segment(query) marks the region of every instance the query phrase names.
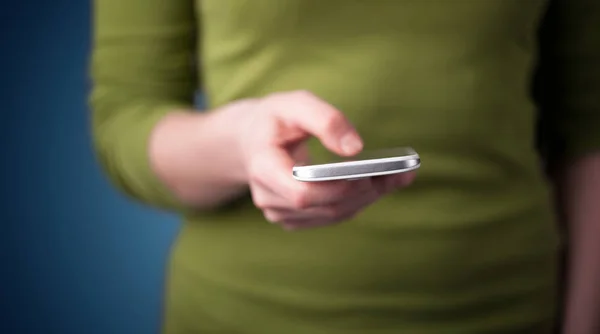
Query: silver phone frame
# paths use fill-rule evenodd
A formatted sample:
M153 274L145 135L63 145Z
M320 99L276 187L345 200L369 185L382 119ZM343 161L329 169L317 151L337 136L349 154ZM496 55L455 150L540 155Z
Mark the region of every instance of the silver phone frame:
M414 150L409 154L400 156L349 161L320 164L293 167L292 175L296 180L306 182L317 182L339 180L350 180L378 176L408 172L419 168L421 163L419 155Z

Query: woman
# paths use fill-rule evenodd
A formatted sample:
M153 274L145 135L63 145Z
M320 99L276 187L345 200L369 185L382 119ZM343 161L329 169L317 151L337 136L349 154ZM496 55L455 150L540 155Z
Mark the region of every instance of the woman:
M373 333L551 333L556 323L559 254L562 245L551 197L554 183L544 175L535 146L537 111L541 111L549 156L557 171L569 234L569 283L563 332L573 334L597 334L600 309L598 245L600 213L593 203L600 194L600 1L584 0L391 1L241 0L96 0L92 104L96 150L109 176L121 190L142 202L182 213L185 222L173 249L168 278L164 333L296 333L300 334ZM295 161L324 155L326 151L350 157L365 148L413 146L424 161L418 173L356 181L307 184L293 180L290 172ZM193 112L193 95L200 86L208 101L206 113ZM536 69L538 98L532 99L529 88Z

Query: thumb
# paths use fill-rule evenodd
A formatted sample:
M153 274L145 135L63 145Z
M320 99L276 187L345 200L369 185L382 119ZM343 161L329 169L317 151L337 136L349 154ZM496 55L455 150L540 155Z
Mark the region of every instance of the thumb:
M307 92L294 92L275 95L269 98L269 109L277 119L288 125L296 127L317 138L328 149L334 153L344 156L351 156L360 152L363 148L363 144L362 140L355 129L346 117L339 110L312 94Z
M291 157L296 164L309 164L310 162L310 153L308 147L305 142L300 142L295 145L291 146L289 150L290 154Z

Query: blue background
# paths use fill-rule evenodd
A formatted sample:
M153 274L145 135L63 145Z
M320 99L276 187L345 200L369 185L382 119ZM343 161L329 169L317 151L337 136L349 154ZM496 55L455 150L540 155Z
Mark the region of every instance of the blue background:
M0 95L0 136L3 154L0 177L2 197L0 245L0 279L1 333L85 334L156 333L160 319L163 272L169 246L179 226L175 217L138 206L116 193L100 172L91 149L86 103L87 81L86 69L90 45L90 1L75 0L29 1L4 2L0 15L0 68L2 75Z

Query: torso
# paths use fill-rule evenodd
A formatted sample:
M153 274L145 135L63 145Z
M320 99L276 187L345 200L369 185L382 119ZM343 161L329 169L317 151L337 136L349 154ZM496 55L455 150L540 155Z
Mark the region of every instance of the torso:
M202 218L189 217L174 252L172 277L193 277L193 283L172 288L173 303L203 304L201 314L242 333L505 333L530 332L536 326L545 326L553 317L557 236L549 195L534 146L536 110L528 92L536 58L536 30L547 5L545 0L430 0L325 1L309 0L198 0L198 14L202 22L200 66L209 105L216 106L241 98L297 89L309 90L341 109L354 122L369 148L412 146L420 153L423 162L414 185L377 203L353 220L337 226L298 233L286 233L266 223L250 204L236 211ZM322 148L314 144L313 154L323 154Z

